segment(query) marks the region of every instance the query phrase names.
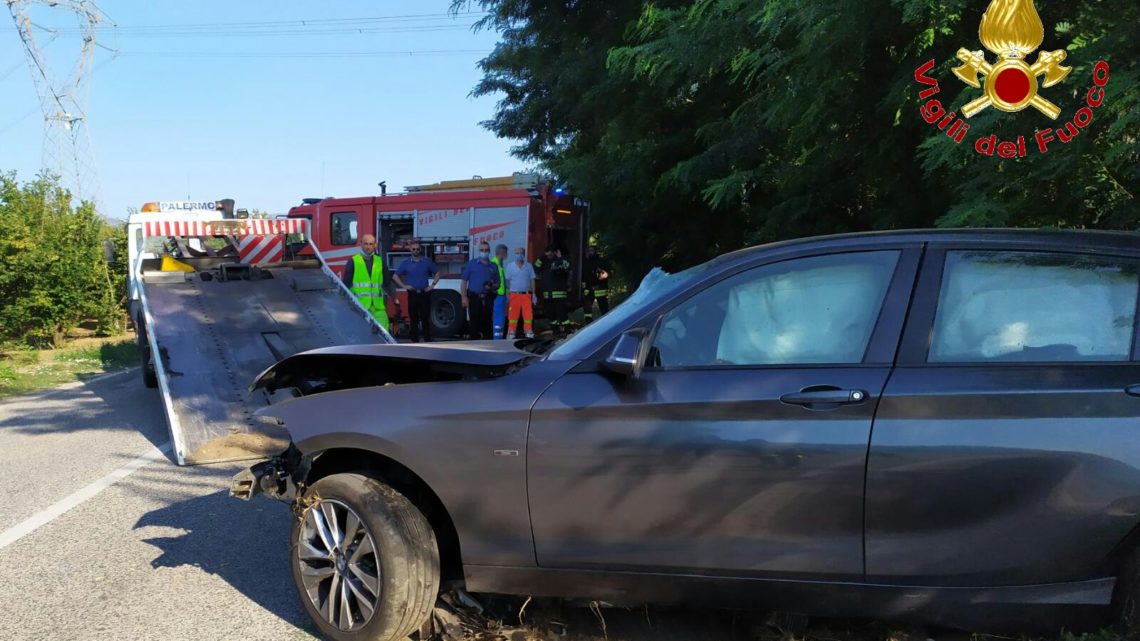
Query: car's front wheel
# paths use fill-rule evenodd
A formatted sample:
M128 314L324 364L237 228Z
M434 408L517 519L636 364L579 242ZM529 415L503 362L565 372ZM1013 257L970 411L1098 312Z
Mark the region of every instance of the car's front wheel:
M408 499L390 487L362 474L336 474L319 480L310 487L299 501L305 506L292 528L292 572L302 604L326 637L340 641L393 641L406 638L427 619L436 600L440 580L439 559L436 538L427 520Z

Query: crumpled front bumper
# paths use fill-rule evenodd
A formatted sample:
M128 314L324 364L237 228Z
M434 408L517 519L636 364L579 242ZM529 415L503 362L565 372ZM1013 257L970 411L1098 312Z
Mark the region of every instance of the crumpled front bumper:
M281 500L292 501L296 499L302 488L311 466L311 458L302 455L295 445L290 443L289 448L280 454L240 472L231 479L230 496L247 501L260 494Z

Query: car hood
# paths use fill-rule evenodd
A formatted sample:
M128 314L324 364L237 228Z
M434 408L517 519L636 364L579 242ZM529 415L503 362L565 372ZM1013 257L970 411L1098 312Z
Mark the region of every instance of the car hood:
M289 389L293 397L351 388L483 378L501 376L539 356L523 348L537 343L530 340L511 341L499 340L409 344L374 344L339 346L306 351L283 359L257 376L249 388L251 393L262 389L269 393Z

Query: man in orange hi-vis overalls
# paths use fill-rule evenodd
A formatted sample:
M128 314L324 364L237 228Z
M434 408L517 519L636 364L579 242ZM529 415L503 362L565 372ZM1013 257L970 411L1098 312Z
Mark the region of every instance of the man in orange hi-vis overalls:
M526 261L524 248L516 248L513 260L506 266L505 271L509 294L508 325L506 339L515 339L518 317L522 315L525 336L529 338L534 337L533 326L533 305L536 301L534 290L534 283L536 275L532 265Z

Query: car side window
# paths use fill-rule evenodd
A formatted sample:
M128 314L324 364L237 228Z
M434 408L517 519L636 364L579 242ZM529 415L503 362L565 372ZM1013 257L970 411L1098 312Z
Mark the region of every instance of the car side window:
M848 253L795 259L751 269L723 280L678 305L660 320L649 355L649 368L671 368L797 364L855 364L863 361L899 258L898 250Z
M357 216L356 212L342 212L331 214L331 243L334 245L347 246L357 244Z
M1130 358L1140 281L1137 262L1096 256L1045 252L951 251L946 254L940 294L927 361L933 363L1109 361L1124 361Z

